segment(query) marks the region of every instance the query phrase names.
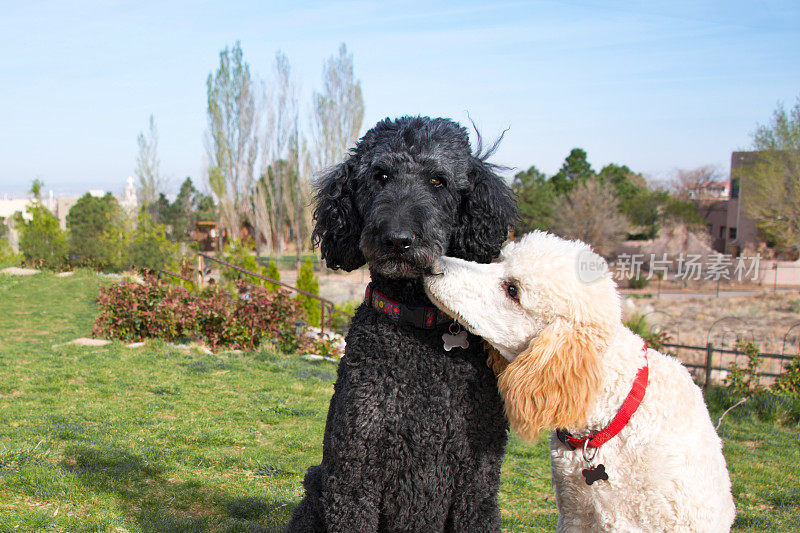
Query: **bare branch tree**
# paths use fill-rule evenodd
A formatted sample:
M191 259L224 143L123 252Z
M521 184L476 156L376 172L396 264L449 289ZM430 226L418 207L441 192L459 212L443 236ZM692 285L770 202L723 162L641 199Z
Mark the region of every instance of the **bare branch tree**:
M299 134L296 142L297 150L297 169L295 184L294 203L293 232L295 237L297 270L300 270L301 256L304 244L309 243L308 238L312 221L312 212L310 208L311 198L311 156L307 140Z
M669 184L671 190L676 197L682 200L688 200L697 197L708 184L721 181L723 177L719 169L712 165L706 165L691 169L677 169L672 179Z
M252 219L252 206L251 197L254 181L254 169L258 152L258 120L253 83L248 64L244 61L240 43L236 43L231 51L227 47L220 54L220 64L215 74L209 74L207 81L208 115L209 127L207 139L207 149L211 165L208 176L210 186L219 200L224 225L228 230L230 239L238 240L242 221Z
M138 179L138 185L137 189L139 204L146 207L152 205L156 200L163 185L163 180L160 174L160 162L158 158L158 134L153 115L150 115L148 135L141 131L137 138L138 150L135 173Z
M271 199L267 183L263 175L256 184L253 197L253 225L255 232L255 241L257 253L260 254L264 252L268 255L272 252L273 230Z
M316 171L342 160L348 148L354 144L360 131L364 113L364 107L360 81L355 78L353 68L353 56L347 52L346 44L342 43L337 54L325 61L323 68L323 93L313 93L313 120L312 124L315 146L312 163Z
M286 249L286 226L291 227L291 220L295 213L292 200L293 183L297 178L298 167L296 146L299 135L299 109L297 85L292 75L289 60L283 52L277 51L275 58L271 85L265 89L264 99L266 111L266 120L263 138L262 173L257 185L254 206L257 212L254 220L260 235L266 242L267 254L275 246L280 254Z
M590 244L598 254L608 258L626 236L629 221L619 212L618 203L611 187L593 179L589 179L584 182L576 184L571 192L556 198L553 207L553 232L568 239L579 239Z

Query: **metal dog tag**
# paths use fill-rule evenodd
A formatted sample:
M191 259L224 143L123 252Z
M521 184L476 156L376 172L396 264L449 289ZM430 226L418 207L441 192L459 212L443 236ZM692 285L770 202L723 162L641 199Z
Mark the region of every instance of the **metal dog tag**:
M605 470L605 467L602 463L595 466L591 466L587 469L583 469L581 473L584 477L587 485L592 485L595 481L602 480L608 480L609 477Z
M450 324L449 333L444 333L442 337L444 344L444 349L449 352L456 347L467 349L469 346L468 335L466 330L461 329L460 325L456 323ZM455 326L455 332L453 331Z
M602 480L607 481L609 478L603 463L594 464L598 459L599 461L598 454L599 448L593 448L591 454L588 448L589 440L588 438L584 441L583 452L583 456L588 464L588 468L582 470L581 473L585 479L586 485L591 485L596 481Z

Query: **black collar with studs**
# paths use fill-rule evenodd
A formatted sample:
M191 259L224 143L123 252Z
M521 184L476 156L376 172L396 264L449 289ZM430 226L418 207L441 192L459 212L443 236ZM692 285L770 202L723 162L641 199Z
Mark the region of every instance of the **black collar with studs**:
M415 306L403 304L388 297L374 288L372 282L366 287L365 298L367 305L383 313L392 321L401 324L410 325L420 329L431 330L453 322L452 318L435 307L431 306Z

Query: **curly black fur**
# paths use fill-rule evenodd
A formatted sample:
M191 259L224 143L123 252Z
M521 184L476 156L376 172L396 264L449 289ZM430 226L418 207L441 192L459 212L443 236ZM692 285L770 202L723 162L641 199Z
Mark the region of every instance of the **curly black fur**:
M392 322L386 316L363 304L357 311L348 334L346 354L341 361L325 429L322 464L308 470L304 483L307 495L294 510L288 532L332 532L423 531L482 532L499 531L498 491L500 470L506 439L506 423L495 381L479 339L470 337L470 348L444 351L440 331L422 330ZM351 270L368 263L375 288L391 298L413 305L431 305L423 290L421 277L442 253L486 263L496 256L517 213L511 191L486 160L491 152L472 154L466 129L449 120L407 116L395 120L386 119L367 132L344 162L330 169L319 180L313 237L329 267Z

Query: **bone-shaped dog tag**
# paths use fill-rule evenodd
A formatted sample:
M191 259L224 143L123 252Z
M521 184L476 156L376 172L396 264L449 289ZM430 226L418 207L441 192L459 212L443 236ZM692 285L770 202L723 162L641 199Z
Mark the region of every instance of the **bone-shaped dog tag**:
M605 470L605 466L603 464L599 464L595 466L591 466L587 469L583 469L581 473L584 477L587 485L592 485L595 481L602 480L608 480L609 477Z
M466 330L462 330L460 326L456 323L450 325L449 333L444 333L442 337L444 344L444 349L449 352L456 347L467 349L469 346L468 335ZM455 326L456 331L453 330Z

